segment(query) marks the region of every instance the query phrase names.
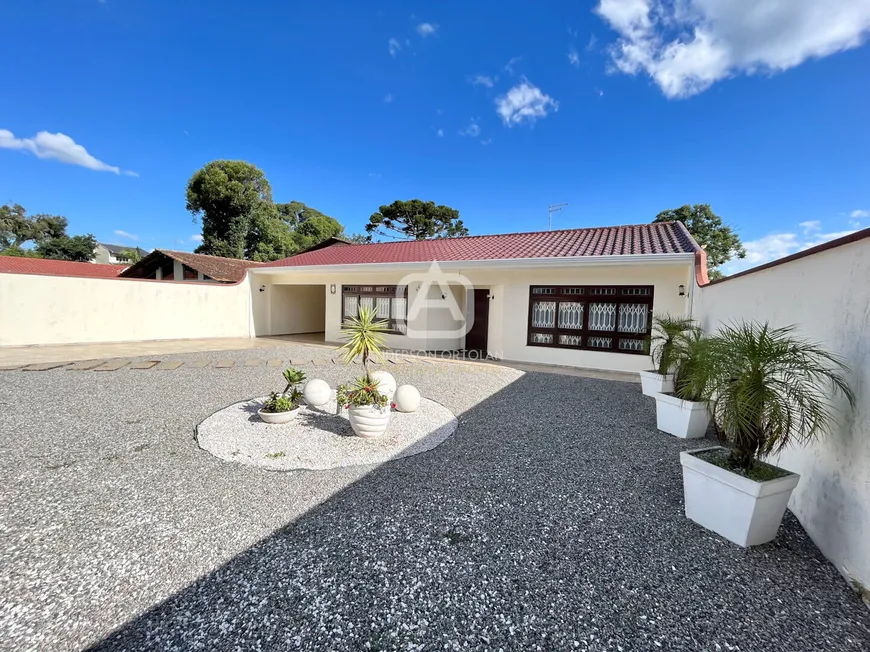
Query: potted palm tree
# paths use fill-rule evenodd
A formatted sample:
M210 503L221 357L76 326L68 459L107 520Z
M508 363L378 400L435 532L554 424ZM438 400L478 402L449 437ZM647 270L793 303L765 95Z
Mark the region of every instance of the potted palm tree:
M688 373L687 382L703 387L708 407L722 439L730 447L714 447L681 453L686 517L744 547L765 543L775 537L791 494L800 479L798 475L762 461L765 456L778 453L791 444L808 444L830 429L834 422L832 399L839 393L854 407L854 396L845 379L848 368L840 358L794 334L794 327L772 328L767 324L749 322L723 327L709 342L698 362Z
M378 381L372 378L368 368L369 359L383 360L382 351L385 342L383 334L388 328L386 321L376 321L374 311L368 308L361 308L357 317L352 317L345 320L341 331L342 335L347 341L340 349L346 362L350 363L361 356L365 375L337 388L337 399L339 410L343 407L348 410L349 421L355 433L362 437L376 437L384 434L389 424L391 414L388 396L380 391Z
M674 388L673 392L655 393L657 424L657 429L680 438L698 438L705 436L710 420L707 403L705 399L706 380L703 374L697 371L706 364L705 357L710 346L710 341L697 326L693 326L685 336L680 337L674 351Z
M692 319L684 317L677 317L667 314L654 316L652 333L649 341L651 357L655 366L653 370L639 372L641 380L643 395L654 396L658 393L670 392L674 391L673 376L673 369L682 344L687 335L695 325Z

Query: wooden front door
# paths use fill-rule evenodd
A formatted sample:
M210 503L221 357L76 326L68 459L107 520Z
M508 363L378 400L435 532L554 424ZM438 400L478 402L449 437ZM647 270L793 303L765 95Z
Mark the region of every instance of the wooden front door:
M472 327L466 335L466 350L474 350L482 352L485 356L487 350L488 328L489 298L489 290L485 289L474 289L473 314L473 323Z

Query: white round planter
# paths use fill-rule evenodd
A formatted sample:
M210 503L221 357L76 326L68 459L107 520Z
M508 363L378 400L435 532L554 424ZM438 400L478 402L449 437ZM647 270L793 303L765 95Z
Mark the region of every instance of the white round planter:
M312 379L307 382L303 389L303 397L307 404L318 407L324 405L330 400L331 390L327 382L320 379Z
M643 395L652 396L659 393L669 393L674 391L674 374L661 375L653 371L640 371L639 373L641 380Z
M398 411L407 413L414 412L419 408L421 400L420 392L414 387L410 385L402 385L395 391L394 402Z
M680 438L699 438L705 436L710 421L710 417L705 403L687 401L668 394L655 394L656 404L657 429Z
M296 409L285 412L266 412L262 409L258 410L257 414L263 422L273 424L283 424L294 420L299 413L301 408L297 407Z
M706 528L743 547L763 544L775 538L793 489L797 486L800 475L792 474L765 482L758 482L732 472L699 458L694 454L722 447L714 447L679 453L683 472L685 511L686 517Z
M386 395L391 401L396 391L397 385L395 378L389 372L382 370L376 370L370 374L371 379L377 384L379 392Z
M349 421L355 433L359 436L365 438L373 438L382 436L386 431L389 424L391 413L388 406L382 409L371 406L349 406L348 411Z

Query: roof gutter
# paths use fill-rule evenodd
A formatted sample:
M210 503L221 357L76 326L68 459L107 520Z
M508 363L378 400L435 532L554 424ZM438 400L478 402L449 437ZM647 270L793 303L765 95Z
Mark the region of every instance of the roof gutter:
M511 268L509 269L530 268L546 268L574 266L650 265L684 263L694 263L695 252L673 254L648 254L534 258L514 259L490 259L480 260L368 263L332 265L310 265L263 267L249 268L249 273L259 275L271 275L293 273L333 273L376 272L428 270L434 262L443 270L457 270Z

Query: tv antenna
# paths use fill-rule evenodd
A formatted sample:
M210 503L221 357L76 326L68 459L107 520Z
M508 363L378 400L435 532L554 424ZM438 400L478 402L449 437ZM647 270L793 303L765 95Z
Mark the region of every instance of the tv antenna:
M554 213L561 213L564 207L568 205L567 203L560 203L562 204L549 205L548 210L548 230L552 230L552 217Z

